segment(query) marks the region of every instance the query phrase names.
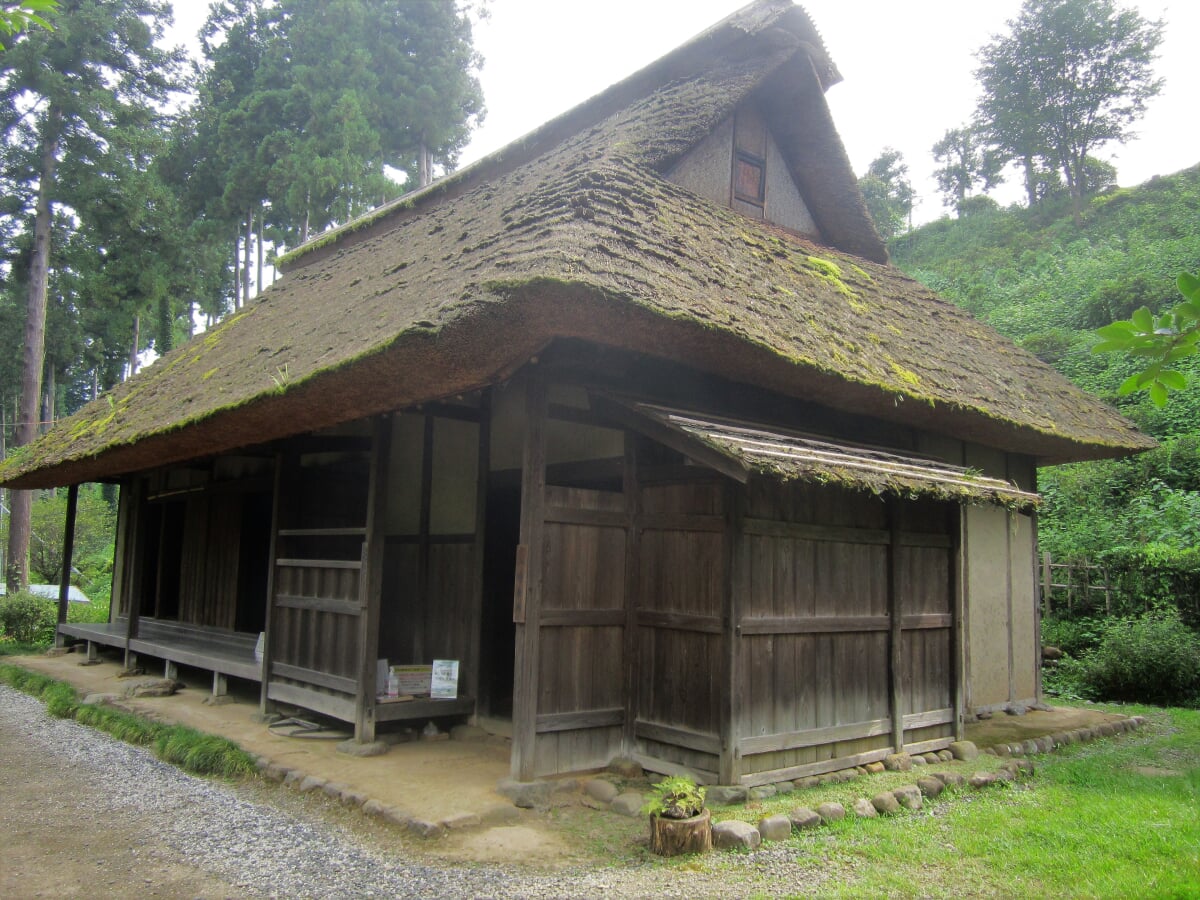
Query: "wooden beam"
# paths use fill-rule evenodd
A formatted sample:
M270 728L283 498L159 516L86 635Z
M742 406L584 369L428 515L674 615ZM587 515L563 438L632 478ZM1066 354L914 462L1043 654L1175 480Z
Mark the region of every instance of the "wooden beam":
M637 736L660 743L667 744L713 755L720 755L722 748L719 735L653 722L640 720L635 722L635 732Z
M619 424L670 448L699 463L741 483L747 483L750 474L748 469L731 455L719 451L699 440L688 436L681 430L669 426L643 415L624 405L597 394L593 399L593 404L598 413Z
M623 434L623 450L622 486L625 499L626 526L622 647L622 685L624 705L622 744L622 755L630 758L635 750L636 740L634 725L639 705L639 652L637 623L641 533L639 521L641 506L641 495L639 483L639 464L636 439L626 430Z
M886 503L886 511L889 528L889 542L887 550L887 604L889 620L889 714L892 724L892 743L897 753L903 749L904 724L901 703L901 673L903 664L902 643L902 612L899 594L899 529L897 501L889 497Z
M139 570L139 561L141 554L141 537L138 532L142 512L143 478L134 478L130 486L130 502L129 531L126 544L128 552L127 585L128 604L124 667L127 671L136 665L136 660L129 646L131 640L137 636L140 611L140 590L141 576Z
M287 483L286 474L290 473L289 464L295 457L280 452L275 454L272 496L271 533L268 552L268 575L265 600L264 633L262 663L262 676L259 701L260 715L265 716L273 712L268 692L273 651L272 646L272 632L273 608L275 603L276 561L279 538L283 533L283 503L284 489Z
M540 622L543 563L546 462L546 387L544 373L535 367L530 374L526 387L526 430L523 460L520 543L523 550L518 559L518 576L524 562L524 578L519 577L517 588L524 595L514 597L514 612L520 608L522 621L516 624L513 705L513 739L511 763L513 778L524 781L532 780L535 774L536 726L540 646Z
M482 393L478 419L478 439L477 474L472 569L472 605L467 625L468 659L465 676L466 692L472 697L479 697L481 674L481 651L483 620L483 600L485 575L484 562L486 543L487 498L489 489L492 391L488 389ZM475 707L471 709L474 723Z
M637 626L670 629L682 631L715 634L721 634L724 628L723 617L670 612L639 610L637 616Z
M742 715L748 710L748 687L743 666L744 646L740 634L733 626L741 618L745 594L749 589L748 541L746 537L745 488L735 482L728 482L724 495L727 523L723 549L726 569L722 600L721 659L721 676L723 683L718 715L720 745L718 762L720 784L735 785L742 772L740 744Z
M430 570L430 538L433 486L433 463L435 448L435 418L431 415L426 415L423 420L418 524L417 565L417 595L415 608L429 610L433 601L429 594ZM428 658L425 648L426 629L423 622L421 626L412 629L414 659ZM428 618L427 612L423 618Z
M76 517L78 501L78 484L72 484L68 488L66 518L64 528L64 538L62 568L62 574L60 579L57 614L57 625L66 624L69 599L70 581L74 545ZM64 643L63 638L58 633L56 628L55 645L61 647Z
M965 556L963 550L962 530L964 526L965 516L962 506L955 506L949 570L950 582L950 599L953 616L951 636L951 668L953 703L955 712L954 729L955 740L965 740L965 659L964 655L965 633L964 623L965 609Z
M355 741L370 744L375 738L376 663L378 655L379 627L384 551L384 526L386 515L388 465L390 453L391 426L388 417L380 416L373 420L373 437L369 468L369 485L366 529L367 536L362 553L362 567L359 578L359 597L363 613L359 618L359 656L357 674L357 690L354 707Z
M536 717L536 730L538 734L616 726L623 725L625 718L625 711L623 707L610 708L551 714L543 714Z

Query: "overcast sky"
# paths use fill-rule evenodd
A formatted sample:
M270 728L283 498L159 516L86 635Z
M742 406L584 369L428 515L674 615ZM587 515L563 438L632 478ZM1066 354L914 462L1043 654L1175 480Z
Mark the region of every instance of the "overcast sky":
M902 151L918 194L917 221L933 219L944 212L932 178L931 146L948 129L968 120L977 95L974 52L1018 13L1021 0L805 0L802 4L812 17L844 79L826 94L856 173L861 173L884 146ZM476 26L475 43L485 60L480 76L489 113L461 160L465 164L499 148L646 65L744 5L745 0L489 0L490 17ZM1200 162L1200 75L1195 44L1200 33L1199 0L1140 0L1134 4L1146 18L1163 18L1167 24L1156 70L1167 83L1138 127L1140 139L1104 149L1099 155L1116 163L1120 184L1129 186ZM197 0L175 0L178 31L193 36L204 19L208 3ZM996 197L1007 203L1021 195L1014 185Z

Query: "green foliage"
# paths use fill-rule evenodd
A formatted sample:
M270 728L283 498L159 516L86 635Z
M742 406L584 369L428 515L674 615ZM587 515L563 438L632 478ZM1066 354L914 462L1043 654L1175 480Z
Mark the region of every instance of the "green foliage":
M953 207L959 216L968 213L967 200L978 185L985 192L1002 181L1001 172L1003 161L997 152L983 144L977 129L967 126L948 130L932 148L934 158L940 165L934 172L940 191L944 196L944 205Z
M25 644L44 645L53 641L57 620L57 607L52 601L27 593L21 592L0 597L0 627L3 633L1 637Z
M650 799L641 810L643 814L675 819L684 819L697 815L703 810L706 791L704 787L698 787L693 780L684 776L668 776L652 787Z
M878 233L887 241L907 229L908 219L913 207L915 194L907 174L908 169L900 152L888 146L869 165L867 172L859 178L858 184Z
M39 27L51 31L53 27L49 20L58 9L59 5L58 0L19 0L19 2L0 5L0 49L4 46L9 38L33 27Z
M1153 75L1152 65L1163 36L1163 23L1143 19L1136 10L1121 8L1112 0L1025 0L1017 18L1009 22L1009 34L998 36L979 51L980 67L976 73L983 91L976 115L989 141L1001 155L1024 166L1030 206L1044 199L1047 192L1039 188L1039 174L1047 169L1060 171L1079 215L1083 198L1111 179L1090 154L1107 142L1122 142L1129 137L1132 124L1144 114L1147 101L1161 90L1162 82Z
M1074 662L1065 660L1067 675L1079 684L1086 696L1100 700L1147 703L1165 706L1195 706L1200 704L1200 636L1182 623L1175 611L1155 611L1136 618L1118 618L1106 623L1097 645Z
M1177 277L1176 285L1184 301L1156 317L1146 305L1136 309L1128 320L1118 320L1097 330L1101 341L1092 348L1095 353L1117 352L1133 357L1138 361L1139 369L1118 387L1118 395L1125 396L1144 389L1158 408L1165 406L1170 392L1187 388L1188 380L1177 364L1196 356L1200 336L1200 275L1184 272Z
M1084 617L1073 619L1047 618L1041 621L1041 638L1043 644L1057 647L1070 656L1077 658L1098 645L1102 637L1105 624L1105 619Z
M14 665L0 664L0 682L46 702L48 713L60 718L74 718L82 724L97 728L124 742L152 748L159 758L194 774L233 778L252 777L256 771L253 757L227 739L202 733L188 727L158 723L126 711L103 705L80 705L78 693L70 685Z

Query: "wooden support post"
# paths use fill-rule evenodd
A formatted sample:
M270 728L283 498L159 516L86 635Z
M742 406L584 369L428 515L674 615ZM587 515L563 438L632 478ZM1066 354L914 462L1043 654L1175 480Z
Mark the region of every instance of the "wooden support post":
M1041 605L1034 602L1034 636L1035 686L1035 698L1037 702L1041 702L1043 697L1041 639L1042 609ZM1032 544L1033 548L1034 583L1037 583L1037 558L1036 549L1038 545L1038 518L1036 510L1031 512Z
M1042 556L1041 578L1042 586L1042 598L1043 614L1048 617L1052 614L1052 599L1051 601L1053 583L1052 574L1052 559L1049 551L1043 551Z
M950 573L950 598L952 617L950 654L953 684L954 724L954 739L960 741L965 739L965 659L964 655L965 633L964 621L966 592L963 544L962 538L965 515L962 506L956 506L951 534L951 545L949 565Z
M514 600L515 644L513 711L512 775L518 780L531 780L535 774L536 726L538 687L541 590L542 582L546 463L545 450L546 388L543 373L535 368L530 376L526 390L526 431L523 462L520 539Z
M973 708L973 699L971 689L971 662L970 651L971 619L970 594L970 556L968 523L970 512L966 507L960 506L957 544L959 576L959 584L957 618L958 662L959 682L962 695L962 707L964 715Z
M73 554L78 495L78 484L73 484L68 487L66 518L64 529L62 572L60 579L57 615L57 625L61 626L67 622L67 618ZM62 647L65 643L65 637L56 628L55 637L55 647Z
M176 663L170 660L166 660L164 666L164 679L177 680L178 676L178 667Z
M1015 664L1015 640L1013 620L1014 602L1014 595L1012 571L1013 563L1013 535L1017 525L1016 512L1009 510L1006 516L1005 543L1005 583L1008 638L1007 642L1008 680L1009 687L1008 694L1009 703L1025 698L1017 698Z
M723 603L722 659L721 665L724 688L721 693L719 716L721 747L719 762L719 779L721 784L738 785L742 770L740 746L741 732L741 717L747 710L747 687L742 657L742 640L739 629L744 592L747 588L748 565L746 540L743 531L746 487L729 479L726 484L725 500L726 510L725 554L726 574Z
M384 549L384 532L388 466L390 452L391 426L390 417L380 416L373 421L373 440L370 460L366 536L363 548L359 587L361 614L359 618L359 655L355 715L355 740L360 743L372 743L375 739L376 670L377 666Z
M124 662L125 671L130 671L137 667L136 654L130 650L130 641L137 636L140 611L140 591L141 579L138 567L142 549L139 529L142 512L142 503L144 492L144 481L137 477L130 485L130 512L126 536L127 563L124 581L128 604Z
M222 673L213 671L212 696L215 698L227 696L227 677Z
M637 479L636 434L625 429L623 433L624 457L622 484L625 502L625 529L624 618L622 638L624 717L622 740L622 756L631 757L636 749L635 728L639 705L638 654L638 632L637 625L640 528L640 492Z
M903 662L902 647L902 610L899 596L898 557L900 531L899 527L897 502L889 497L887 501L887 516L889 531L889 541L887 551L887 599L889 622L889 713L892 725L892 743L896 753L902 752L904 745L904 732L901 690L901 675Z
M478 714L481 673L481 650L483 619L484 563L486 539L487 503L490 472L491 394L490 388L482 393L478 430L478 453L475 510L475 536L473 550L473 576L471 620L468 624L468 665L465 682L468 695L477 701L470 721L475 724Z
M86 662L89 664L94 664L98 662L98 645L92 641L87 641L86 658Z
M435 417L426 412L423 423L423 438L418 537L417 582L417 608L427 610L432 606L429 594L430 572L430 538L433 488L433 457L435 450ZM423 662L428 658L425 646L425 627L420 627L414 630L413 641L415 659Z
M278 537L281 526L281 510L285 481L284 476L287 457L282 453L277 453L274 462L271 531L268 554L268 575L266 588L261 682L259 707L261 716L267 716L274 712L274 705L269 698L272 627L276 573L276 560L278 553Z

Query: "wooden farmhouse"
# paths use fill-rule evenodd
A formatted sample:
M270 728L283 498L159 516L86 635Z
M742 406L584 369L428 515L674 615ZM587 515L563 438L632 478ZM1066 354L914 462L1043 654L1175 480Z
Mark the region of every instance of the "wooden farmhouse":
M786 0L758 0L665 57L490 157L292 252L283 278L254 302L88 406L6 463L0 478L21 489L116 481L121 487L111 623L61 626L62 634L215 673L260 683L263 708L296 707L350 723L363 744L400 722L466 720L512 731L512 773L519 779L592 769L625 755L658 772L690 771L706 782L757 785L947 746L972 714L1039 700L1035 556L1038 465L1121 455L1151 446L1126 420L993 331L888 265L826 105L825 92L841 78L806 12ZM379 659L403 666L458 661L457 699L380 700Z

